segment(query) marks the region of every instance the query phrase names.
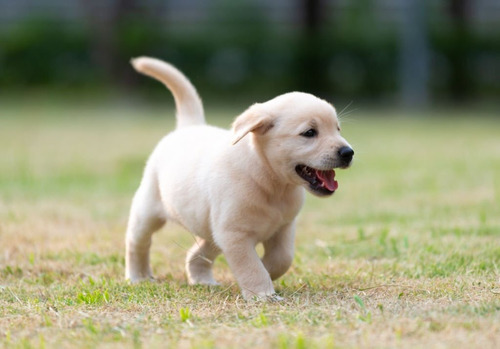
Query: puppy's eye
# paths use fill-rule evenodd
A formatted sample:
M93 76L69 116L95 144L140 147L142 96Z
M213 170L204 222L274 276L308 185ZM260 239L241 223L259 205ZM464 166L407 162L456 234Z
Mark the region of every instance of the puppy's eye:
M313 129L310 129L306 131L302 133L301 132L301 136L308 138L311 138L317 136L318 133L317 130Z

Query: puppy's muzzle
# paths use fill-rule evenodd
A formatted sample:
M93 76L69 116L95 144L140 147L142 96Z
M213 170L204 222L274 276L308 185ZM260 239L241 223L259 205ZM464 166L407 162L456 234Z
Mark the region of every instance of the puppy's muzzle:
M354 154L354 150L347 146L343 146L345 147L341 147L338 151L338 155L341 165L340 167L347 167L351 164Z

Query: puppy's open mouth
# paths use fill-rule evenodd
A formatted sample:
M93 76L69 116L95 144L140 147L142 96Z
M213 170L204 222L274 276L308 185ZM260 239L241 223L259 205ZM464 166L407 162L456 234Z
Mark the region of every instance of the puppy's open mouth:
M338 187L338 183L335 179L335 170L320 170L309 167L305 165L297 165L295 169L298 175L307 182L309 183L309 188L315 193L319 195L329 195L333 194Z

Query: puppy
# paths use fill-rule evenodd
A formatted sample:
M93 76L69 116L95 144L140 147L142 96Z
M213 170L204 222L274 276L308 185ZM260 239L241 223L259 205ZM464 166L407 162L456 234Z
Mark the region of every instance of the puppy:
M236 118L230 131L206 125L201 101L195 89L186 77L174 67L157 59L142 57L131 61L135 69L162 82L173 92L177 111L177 128L161 140L147 162L141 183L133 200L126 235L126 278L134 282L152 278L149 257L152 234L169 220L177 222L196 236L196 242L188 252L185 264L189 284L217 285L212 273L213 262L220 253L224 254L245 299L260 298L278 299L271 282L283 275L290 267L294 253L295 220L304 200L305 189L317 196L328 197L338 189L334 168L348 168L355 153L341 134L334 106L308 93L294 92L284 94L264 103L254 104ZM255 249L258 242L264 245L264 255L260 259Z

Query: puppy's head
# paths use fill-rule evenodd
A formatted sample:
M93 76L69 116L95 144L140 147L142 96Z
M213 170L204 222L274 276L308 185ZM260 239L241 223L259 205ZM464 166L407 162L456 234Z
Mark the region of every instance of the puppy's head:
M354 153L350 145L340 134L340 128L335 109L332 105L312 95L298 92L292 92L277 97L267 102L253 105L237 118L233 124L234 145L246 136L250 136L253 145L280 179L292 184L302 185L312 193L318 196L332 195L339 186L335 178L334 168L346 168L350 166Z

